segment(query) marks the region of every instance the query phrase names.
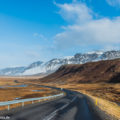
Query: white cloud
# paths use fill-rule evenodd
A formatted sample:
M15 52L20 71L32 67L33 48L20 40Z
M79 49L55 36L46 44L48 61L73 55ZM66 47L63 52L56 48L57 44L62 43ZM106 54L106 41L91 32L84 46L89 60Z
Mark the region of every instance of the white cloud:
M74 2L71 4L66 4L68 3L64 4L56 4L60 9L59 13L65 20L70 21L77 23L81 23L91 20L93 16L93 11L86 6L85 4L75 3Z
M73 22L73 24L64 27L64 31L60 33L57 34L54 39L56 44L58 48L64 49L77 46L81 47L82 46L88 47L92 45L102 46L104 48L108 46L119 46L120 42L120 32L119 34L120 28L120 17L117 17L113 19L105 18L93 19L94 14L93 13L86 5L81 3L77 3L77 4L72 3L70 4L65 4L59 5L60 11L61 16L65 19L68 20L72 20Z
M120 7L120 0L106 0L108 4L114 7L117 6L115 7Z

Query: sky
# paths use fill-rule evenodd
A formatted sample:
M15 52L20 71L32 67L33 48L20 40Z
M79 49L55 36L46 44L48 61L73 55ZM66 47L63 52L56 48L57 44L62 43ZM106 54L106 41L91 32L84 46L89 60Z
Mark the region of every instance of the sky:
M33 62L38 61L47 61L54 58L60 58L66 56L72 56L77 53L81 53L93 51L98 50L107 50L120 49L120 0L0 0L0 68L22 66L28 65Z

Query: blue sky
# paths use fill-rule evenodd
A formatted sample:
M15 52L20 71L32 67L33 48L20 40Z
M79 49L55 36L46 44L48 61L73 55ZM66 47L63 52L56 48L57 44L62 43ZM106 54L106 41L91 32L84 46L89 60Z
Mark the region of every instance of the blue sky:
M79 52L85 52L97 50L119 49L120 45L120 37L119 33L120 29L120 0L61 0L18 0L0 0L0 68L16 66L23 66L39 60L46 61L54 58L66 56L71 56Z

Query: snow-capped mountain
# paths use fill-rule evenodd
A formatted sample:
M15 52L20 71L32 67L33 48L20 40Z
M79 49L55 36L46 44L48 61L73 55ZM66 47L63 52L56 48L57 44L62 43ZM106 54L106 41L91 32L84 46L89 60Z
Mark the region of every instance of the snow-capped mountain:
M23 73L25 69L25 67L12 67L14 68L9 68L1 69L0 72L1 77L2 75L4 76L8 76L11 75L9 76L20 74L18 73Z
M28 66L24 67L8 68L7 68L0 70L0 75L8 75L12 76L21 75L19 76L24 75L31 75L42 74L51 73L58 69L61 65L70 64L82 64L87 62L91 62L103 60L108 60L113 59L120 58L120 50L117 51L113 50L112 51L100 52L102 51L83 53L85 54L79 53L78 53L73 56L66 57L62 58L56 58L51 60L47 62L43 62L41 61L35 62L31 64Z

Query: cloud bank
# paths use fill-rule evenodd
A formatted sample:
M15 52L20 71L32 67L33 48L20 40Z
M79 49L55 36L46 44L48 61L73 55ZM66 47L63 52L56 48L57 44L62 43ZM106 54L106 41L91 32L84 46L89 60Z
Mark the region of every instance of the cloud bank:
M56 46L61 49L66 49L75 46L81 47L85 46L86 47L98 45L96 46L102 46L102 49L109 48L118 48L120 43L120 32L119 34L120 28L120 17L117 17L113 19L105 18L95 18L96 14L96 13L89 8L88 8L86 4L79 2L74 2L70 4L64 3L66 4L57 4L60 10L59 9L59 13L65 20L71 22L68 25L63 27L64 28L63 32L57 34L54 38Z

